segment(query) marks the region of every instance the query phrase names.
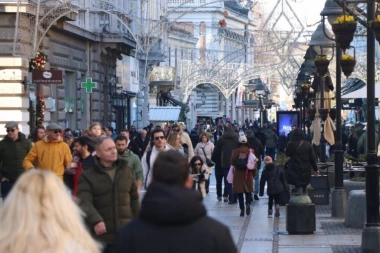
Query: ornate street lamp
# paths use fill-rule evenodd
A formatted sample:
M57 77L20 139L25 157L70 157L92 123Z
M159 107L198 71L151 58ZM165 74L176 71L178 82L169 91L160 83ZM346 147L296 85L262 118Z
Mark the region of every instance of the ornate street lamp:
M351 41L349 40L355 31L357 18L361 24L367 28L367 128L366 132L367 136L367 155L366 159L367 163L365 167L366 179L366 222L365 227L362 233L362 247L361 252L365 253L380 252L380 242L379 244L380 230L379 199L379 167L376 163L377 159L376 149L375 132L375 44L375 31L377 31L377 19L375 16L375 8L377 0L370 0L365 1L355 0L356 3L367 3L367 10L365 11L367 18L366 22L356 17L351 16L345 17L341 15L333 22L339 24L339 30L337 25L333 24L333 29L338 46L344 50ZM336 176L336 186L343 187L343 179L341 171L343 170L343 153L341 145L340 110L337 110L337 136L338 138L335 162L335 171L339 172ZM339 61L341 57L340 50L337 50L337 67L339 71L337 71L337 78L336 101L337 105L341 105L341 86L340 82L341 74ZM322 11L321 15L337 15L337 13L330 13ZM346 14L346 6L344 6L343 13ZM355 29L351 29L354 25Z
M201 98L202 103L199 103L195 105L196 110L197 109L202 106L205 105L207 97L204 93L202 93Z
M319 24L312 36L309 45L317 52L317 56L315 61L315 65L317 70L318 75L325 76L328 72L328 66L333 57L334 48L335 42L330 40L325 36L324 31L323 24ZM324 136L324 123L328 116L329 108L324 108L324 91L325 93L323 78L319 85L320 99L321 102L319 110L318 110L321 121L321 125L322 129L321 133L320 154L320 162L326 162L326 142Z
M343 218L345 217L347 201L345 191L343 184L343 149L342 138L341 115L341 71L340 60L342 53L342 51L339 46L339 43L337 43L336 48L336 114L336 129L335 158L335 186L334 190L332 194L332 217ZM324 8L320 14L322 18L323 31L326 39L334 40L333 36L327 31L325 24L325 18L326 16L331 26L336 20L343 12L342 8L333 0L327 0Z
M263 127L263 121L264 123L263 115L264 117L263 112L264 109L262 99L267 95L268 91L267 87L266 86L262 81L261 78L257 78L249 81L253 84L252 87L252 89L257 97L259 98L260 116L260 127Z

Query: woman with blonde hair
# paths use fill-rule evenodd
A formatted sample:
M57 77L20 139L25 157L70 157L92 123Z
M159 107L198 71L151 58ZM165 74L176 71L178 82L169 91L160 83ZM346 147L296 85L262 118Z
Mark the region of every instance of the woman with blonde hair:
M5 201L3 207L0 212L0 253L32 253L36 252L41 253L100 253L100 245L94 241L87 231L83 223L82 217L82 213L72 199L60 178L50 171L32 170L22 175L17 182Z
M170 148L180 152L181 154L185 155L184 150L181 143L181 138L178 132L173 132L169 134L167 140L167 144Z

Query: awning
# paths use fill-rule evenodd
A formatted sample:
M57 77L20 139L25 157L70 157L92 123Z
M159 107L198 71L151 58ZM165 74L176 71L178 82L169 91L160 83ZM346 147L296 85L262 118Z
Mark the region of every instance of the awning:
M362 98L366 98L367 96L367 86L362 87L364 88L359 89L344 95L342 95L342 99L349 99ZM375 86L375 98L380 98L380 83L376 83Z
M151 122L153 121L157 122L157 121L161 122L166 121L178 121L179 119L180 114L181 110L181 107L163 106L159 107L150 107L150 117L149 121Z

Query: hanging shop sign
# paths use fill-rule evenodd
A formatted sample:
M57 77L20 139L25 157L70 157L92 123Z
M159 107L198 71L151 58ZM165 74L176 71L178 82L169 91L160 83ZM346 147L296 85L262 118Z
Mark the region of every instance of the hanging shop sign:
M32 82L36 84L62 84L63 82L63 74L62 70L46 70L34 69L32 72Z

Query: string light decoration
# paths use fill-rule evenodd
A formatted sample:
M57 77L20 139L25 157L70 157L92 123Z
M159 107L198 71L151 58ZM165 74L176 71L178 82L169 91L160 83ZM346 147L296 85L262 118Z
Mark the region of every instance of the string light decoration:
M36 112L36 126L42 126L42 125L44 121L44 115L45 107L46 107L45 103L41 94L39 94L37 95Z
M37 52L35 56L30 62L29 66L29 70L30 72L35 69L45 70L45 65L48 60L47 54L46 56L43 52Z

